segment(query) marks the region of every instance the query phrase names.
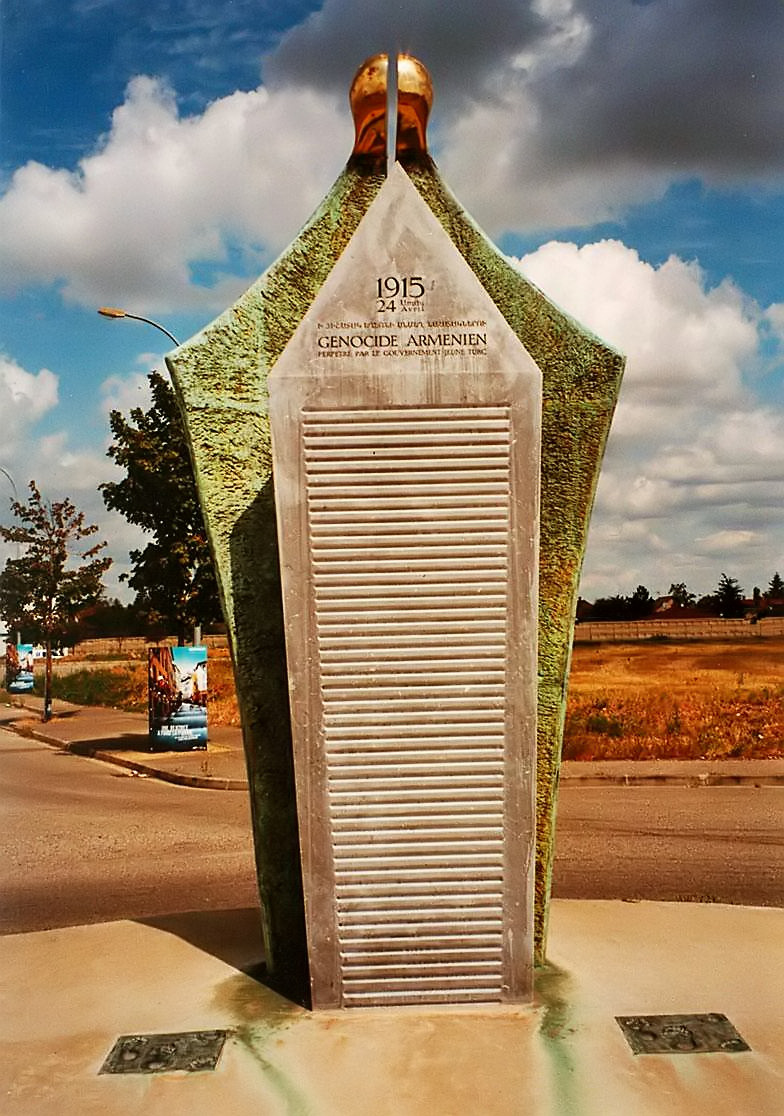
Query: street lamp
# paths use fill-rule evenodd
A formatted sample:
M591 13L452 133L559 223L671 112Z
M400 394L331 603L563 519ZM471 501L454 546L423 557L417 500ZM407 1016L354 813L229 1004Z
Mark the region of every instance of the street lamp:
M157 329L163 333L176 345L180 344L177 338L168 330L163 326L157 322L148 318L131 313L121 308L107 307L100 307L97 312L102 316L113 319L127 318L143 322Z

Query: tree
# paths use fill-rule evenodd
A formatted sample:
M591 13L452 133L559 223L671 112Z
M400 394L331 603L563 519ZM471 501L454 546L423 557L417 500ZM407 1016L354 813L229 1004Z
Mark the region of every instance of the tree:
M737 580L722 573L719 580L716 595L720 615L726 618L741 617L744 612L744 602L743 591Z
M650 615L653 610L655 602L646 586L642 585L638 585L633 594L628 600L628 612L631 619L641 619Z
M26 549L16 558L8 559L0 577L0 611L10 628L23 629L44 642L46 650L46 665L43 721L51 717L51 654L53 641L61 639L78 613L102 597L102 579L112 560L98 555L107 546L106 542L96 543L83 550L79 544L98 530L97 525L86 525L84 516L68 498L50 505L43 500L35 481L29 481L30 496L27 503L12 501L12 513L21 523L8 527L0 526L0 537ZM81 564L73 565L75 559L81 559Z
M626 619L628 615L628 599L620 595L616 595L612 597L596 599L588 618L593 621L618 621Z
M102 599L82 610L66 633L65 639L68 644L77 643L85 640L114 638L119 639L129 636L143 636L145 632L145 624L138 614L134 604L124 604L116 599Z
M652 611L655 603L647 587L639 584L631 596L622 596L618 595L608 598L601 598L596 601L591 610L588 619L598 621L612 621L637 620L648 616Z
M775 572L770 581L765 595L766 599L779 601L784 599L784 582L778 572Z
M221 611L216 581L182 422L173 390L159 372L148 375L153 401L150 410L133 409L128 420L116 409L110 413L110 426L115 439L107 453L127 474L122 481L100 485L105 504L154 537L142 550L131 550L132 573L121 576L137 594L135 604L150 626L172 626L182 643L189 628L221 619Z
M668 595L672 597L675 606L681 608L688 607L694 604L696 600L696 596L687 590L686 583L672 583L669 588Z

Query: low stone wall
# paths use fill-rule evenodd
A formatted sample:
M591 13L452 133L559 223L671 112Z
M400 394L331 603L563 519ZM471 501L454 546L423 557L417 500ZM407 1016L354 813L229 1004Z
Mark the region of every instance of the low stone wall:
M627 621L607 622L586 622L576 625L574 643L609 641L639 641L660 638L675 640L705 639L730 640L784 636L784 617L768 617L753 623L746 620L735 619L665 620L653 619L631 622Z
M177 645L177 636L168 636L156 641L147 640L143 637L125 637L85 640L79 643L74 650L74 658L110 658L118 655L128 659L147 659L147 647L162 644ZM202 638L201 644L211 650L229 648L226 635L207 635Z

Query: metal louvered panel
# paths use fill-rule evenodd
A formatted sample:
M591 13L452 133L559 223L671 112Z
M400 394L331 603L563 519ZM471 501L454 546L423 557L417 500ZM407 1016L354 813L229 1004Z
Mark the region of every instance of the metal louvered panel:
M326 782L335 879L342 999L343 1004L500 1000L503 964L505 662L507 630L508 541L510 525L510 414L507 406L447 408L401 408L378 411L305 412L303 430L311 570L315 593Z
M269 375L269 401L304 900L313 1007L526 1000L532 995L537 589L542 373L397 163ZM423 298L397 304L376 297L380 286L417 275Z

